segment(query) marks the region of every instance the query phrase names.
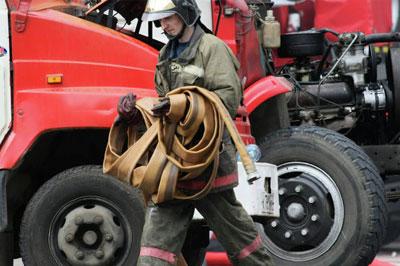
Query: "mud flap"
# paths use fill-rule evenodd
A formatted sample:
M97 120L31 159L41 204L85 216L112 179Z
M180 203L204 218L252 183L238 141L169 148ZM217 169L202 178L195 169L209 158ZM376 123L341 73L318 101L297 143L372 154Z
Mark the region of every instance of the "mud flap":
M7 204L7 200L6 187L8 179L8 171L0 171L0 233L4 232L8 226L8 221ZM1 243L0 241L0 245L1 247Z
M12 232L1 232L0 235L0 265L5 266L12 266L13 264L13 236Z
M13 266L13 236L12 232L7 231L8 227L7 201L6 186L8 179L8 171L0 171L0 265L5 266Z

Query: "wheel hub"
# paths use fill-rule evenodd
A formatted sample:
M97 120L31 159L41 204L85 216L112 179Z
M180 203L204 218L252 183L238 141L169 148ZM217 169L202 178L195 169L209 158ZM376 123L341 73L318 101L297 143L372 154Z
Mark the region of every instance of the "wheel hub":
M87 265L104 265L110 263L114 258L115 253L123 246L124 240L124 236L123 231L116 220L115 215L108 209L99 205L91 205L87 206L81 206L74 209L65 216L65 222L58 232L57 240L59 249L65 256L67 261L74 266Z
M91 246L93 246L96 242L98 238L97 234L94 231L90 230L86 232L85 232L83 236L83 241L86 245Z
M330 215L331 205L327 196L327 192L322 184L308 175L303 173L295 178L281 181L280 186L280 190L285 192L280 194L280 202L282 211L281 216L277 223L279 223L279 227L275 227L273 230L269 230L267 234L278 246L287 250L300 250L305 248L304 244L307 240L307 245L311 245L315 246L321 243L329 233L333 221Z
M319 256L333 245L337 238L343 223L344 209L340 193L332 179L324 172L316 166L300 162L295 162L278 166L279 184L279 193L281 210L279 219L271 219L264 227L267 238L267 244L271 252L280 257L292 261L312 259Z
M304 217L306 215L305 213L305 209L303 205L299 203L294 202L289 205L287 209L287 215L290 221L297 222L301 221Z

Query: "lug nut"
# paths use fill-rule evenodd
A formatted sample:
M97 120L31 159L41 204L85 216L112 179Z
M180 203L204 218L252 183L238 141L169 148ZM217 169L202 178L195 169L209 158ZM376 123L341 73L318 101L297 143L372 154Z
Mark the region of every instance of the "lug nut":
M70 233L65 236L65 240L68 242L71 242L74 238L74 236Z
M83 222L83 218L81 216L77 216L75 219L75 224L77 225L81 225Z
M301 230L301 235L304 236L308 235L308 230L309 229L305 228Z
M105 240L109 242L110 242L114 239L113 238L112 234L108 233L106 233L105 236Z
M286 239L289 239L292 235L293 234L289 231L286 231L284 235Z
M315 214L314 213L311 217L311 221L315 222L319 219L319 215Z
M315 203L317 199L315 196L312 196L308 198L308 202L311 204Z
M287 189L285 188L280 188L278 192L280 196L284 195L287 191Z
M95 256L99 259L100 259L104 257L104 252L102 250L98 250L95 252Z
M75 253L75 257L79 260L82 260L85 256L83 252L82 251L78 251Z
M279 223L275 220L271 222L271 227L276 228L278 224Z
M104 220L102 216L96 216L93 218L93 222L98 225L102 224Z
M299 185L298 184L295 188L295 192L298 193L299 193L303 190L303 186Z

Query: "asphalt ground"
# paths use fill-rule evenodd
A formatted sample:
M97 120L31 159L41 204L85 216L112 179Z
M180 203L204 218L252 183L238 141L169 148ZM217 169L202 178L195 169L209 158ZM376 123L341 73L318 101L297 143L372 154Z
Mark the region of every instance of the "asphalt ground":
M398 251L384 251L380 252L376 258L377 259L381 262L386 262L396 266L400 266L400 250ZM25 264L23 264L21 259L17 259L19 260L14 260L14 266L22 266Z
M380 251L375 259L377 261L385 263L386 262L388 266L400 266L400 236L399 238L387 245L382 247L381 253ZM14 260L14 266L24 266L21 259L16 259L18 260ZM373 266L387 266L379 263L375 263L375 265L370 265Z
M384 251L380 252L376 258L382 262L387 262L391 264L396 266L400 266L400 250L398 251L394 251L390 252L388 251Z

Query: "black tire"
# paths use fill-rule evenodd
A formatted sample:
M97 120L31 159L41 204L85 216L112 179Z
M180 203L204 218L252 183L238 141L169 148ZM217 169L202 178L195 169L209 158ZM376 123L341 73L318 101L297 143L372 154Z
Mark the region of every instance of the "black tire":
M140 244L140 239L144 222L144 211L142 197L138 191L130 186L121 182L114 178L103 174L100 167L94 166L82 166L67 170L57 175L44 184L33 197L26 208L21 225L20 240L21 255L25 266L86 265L115 265L136 265Z
M299 127L280 130L271 134L263 139L259 144L263 154L261 161L278 165L279 184L280 190L281 216L277 219L270 219L264 222L266 246L277 265L339 265L344 266L369 265L378 251L384 238L387 218L387 208L385 203L383 182L371 160L355 143L343 136L333 131L316 127Z

